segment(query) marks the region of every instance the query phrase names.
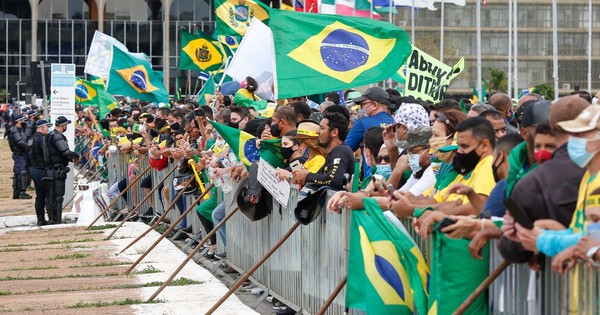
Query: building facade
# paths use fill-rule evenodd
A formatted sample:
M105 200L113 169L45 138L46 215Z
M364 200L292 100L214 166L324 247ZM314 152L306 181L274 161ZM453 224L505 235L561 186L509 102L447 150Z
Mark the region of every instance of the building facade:
M148 55L156 69L165 72L165 82L173 94L175 76L185 78L186 74L176 70L179 50L178 30L190 30L194 25L210 33L214 25L211 0L0 0L0 89L7 89L14 99L19 89L21 93L32 93L32 62L42 60L46 63L76 63L78 76L84 76L83 70L87 53L95 30L99 30L121 41L133 52L142 52ZM521 89L543 83L552 84L552 21L551 0L517 0L518 32L517 48L518 72L511 83ZM583 90L588 88L588 53L589 1L573 0L558 0L559 85L564 93L580 86ZM444 62L451 65L461 57L465 57L465 70L454 82L448 93L469 93L476 82L476 6L474 0L468 0L466 7L444 4ZM509 73L509 0L491 0L481 10L482 66L484 80L490 80L490 69L499 69ZM441 4L437 3L438 11L420 10L414 12L414 44L435 57L440 57L441 25ZM592 69L600 69L600 6L600 0L592 0ZM411 8L398 8L398 14L390 17L382 14L382 20L389 20L411 32ZM600 90L600 72L592 70L591 90Z

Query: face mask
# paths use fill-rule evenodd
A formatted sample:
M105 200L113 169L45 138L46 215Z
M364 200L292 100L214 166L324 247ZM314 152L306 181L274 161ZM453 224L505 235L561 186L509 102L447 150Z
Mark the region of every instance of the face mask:
M180 124L178 123L174 123L170 125L172 131L173 130L178 130L180 126Z
M408 155L408 159L409 165L413 173L415 173L421 170L422 168L419 161L420 159L421 154L413 154L409 153Z
M377 173L387 179L391 176L392 170L390 165L377 165L376 175Z
M279 128L278 124L272 124L270 128L270 132L272 136L276 137L280 137L281 133L281 129Z
M358 116L359 119L367 117L365 110L362 108L360 108L357 110Z
M595 97L593 97L592 101L592 105L598 105L598 99Z
M594 156L596 152L587 152L586 146L587 148L588 139L579 137L571 136L568 141L567 147L569 156L572 161L579 166L583 168L589 163Z
M468 153L465 154L457 152L452 164L455 171L462 175L467 174L474 170L480 159L480 157L475 150L479 147L479 145Z
M538 164L541 164L551 159L552 157L552 153L546 150L542 149L534 153L534 155L535 159Z
M431 138L429 141L430 146L436 157L440 160L446 163L449 163L452 156L453 151L445 152L440 152L439 149L443 147L447 146L446 139L445 137L438 137L436 138Z
M229 121L227 125L230 127L237 129L239 129L239 122L235 122Z
M294 147L281 147L280 149L280 153L282 154L285 159L289 159L295 151L293 148Z
M214 145L218 147L222 147L225 143L226 142L222 139L218 139L220 140L216 140Z
M502 156L502 160L499 164L497 161L493 161L492 168L493 176L496 183L500 181L501 179L498 173L498 170L500 166L504 161L504 156Z

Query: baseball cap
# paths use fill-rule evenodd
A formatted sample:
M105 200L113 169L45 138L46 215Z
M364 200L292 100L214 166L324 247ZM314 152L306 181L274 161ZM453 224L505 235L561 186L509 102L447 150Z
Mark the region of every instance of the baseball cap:
M360 103L368 99L386 105L390 106L389 96L387 92L381 88L377 87L370 87L360 96L352 99L354 103Z
M403 103L396 111L394 115L394 123L397 124L406 125L409 130L425 126L429 126L429 115L423 106L418 104L410 103Z
M21 114L19 114L15 116L14 121L15 122L22 121L26 119L26 116Z
M60 126L65 124L69 124L72 122L66 118L67 117L61 116L60 116L55 119L55 124L56 126Z
M406 140L400 141L397 146L402 149L408 149L419 146L429 146L429 140L432 135L432 127L428 126L422 126L409 130Z
M347 96L346 105L353 104L355 104L354 103L353 99L358 98L361 96L361 93L357 91L352 91L354 92L349 92Z
M45 125L49 127L52 126L52 123L50 123L46 120L42 119L36 122L36 128Z
M526 105L523 109L523 115L521 121L521 127L536 126L543 121L547 120L551 103L551 102L546 100L537 101Z
M585 132L590 131L596 129L600 129L600 106L588 106L573 120L565 121L557 123L557 126L565 131L574 133L581 132Z

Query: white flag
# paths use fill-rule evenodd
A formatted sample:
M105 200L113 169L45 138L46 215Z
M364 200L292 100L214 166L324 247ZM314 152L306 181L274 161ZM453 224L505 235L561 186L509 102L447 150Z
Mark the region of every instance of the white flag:
M435 0L393 0L394 5L397 6L402 6L418 8L426 8L430 10L437 10L434 5Z
M241 82L249 76L255 79L259 85L255 94L262 99L269 100L273 100L274 96L272 92L274 65L274 47L271 29L263 23L258 18L253 18L244 37L243 37L239 46L227 68L224 75L228 75L236 81Z
M112 47L115 46L125 52L129 52L126 46L124 45L116 39L110 36L96 30L89 50L84 70L84 72L101 78L108 79L112 57ZM142 53L130 53L134 56L139 59L150 61L149 57Z

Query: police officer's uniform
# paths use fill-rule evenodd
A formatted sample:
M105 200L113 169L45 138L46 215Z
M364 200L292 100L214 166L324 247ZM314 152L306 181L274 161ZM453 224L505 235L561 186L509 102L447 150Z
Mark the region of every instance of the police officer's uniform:
M28 119L24 122L24 126L23 127L24 133L28 141L35 133L36 131L36 118L39 114L38 112L34 110L30 110L27 114L28 115Z
M23 129L17 125L20 121L22 126L27 117L22 115L17 115L14 120L14 124L9 131L8 139L10 148L12 152L12 158L14 162L13 169L13 199L31 199L31 195L26 193L26 189L29 184L29 179L27 161L27 140Z
M49 154L46 141L46 134L37 132L28 140L27 150L27 154L29 162L29 167L30 175L33 180L36 193L35 202L35 208L37 219L37 223L39 226L48 224L45 218L45 213L46 197L49 185L49 181L43 181L47 174L46 169L48 165L45 159ZM44 125L53 126L45 120L38 120L36 123L36 127L40 127Z
M55 121L55 129L49 133L46 137L48 149L48 156L47 177L52 179L49 192L46 196L46 206L48 210L49 220L60 224L62 217L62 210L65 191L65 183L69 170L68 165L71 161L79 158L79 155L69 149L67 140L63 133L56 130L56 126L66 125L72 123L63 116L59 116Z

